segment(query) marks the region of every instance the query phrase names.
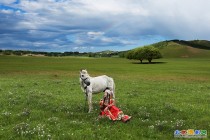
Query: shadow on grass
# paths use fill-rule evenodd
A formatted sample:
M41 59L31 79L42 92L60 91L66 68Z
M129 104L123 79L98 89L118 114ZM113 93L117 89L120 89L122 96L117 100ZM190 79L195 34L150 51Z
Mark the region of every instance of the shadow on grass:
M168 62L150 62L152 63L146 62L141 62L143 63L139 62L132 62L132 64L164 64Z

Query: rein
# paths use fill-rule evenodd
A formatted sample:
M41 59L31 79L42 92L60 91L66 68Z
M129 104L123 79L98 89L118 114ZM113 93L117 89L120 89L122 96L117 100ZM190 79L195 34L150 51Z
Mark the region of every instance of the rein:
M88 79L88 77L84 79L80 76L81 80L84 82L86 82L84 81Z

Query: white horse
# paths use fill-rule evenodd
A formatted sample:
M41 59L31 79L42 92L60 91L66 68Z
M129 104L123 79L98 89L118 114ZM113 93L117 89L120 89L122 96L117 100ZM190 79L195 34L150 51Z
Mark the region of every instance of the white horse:
M86 97L86 102L88 98L89 112L89 113L91 112L93 108L92 105L92 94L95 93L99 93L105 91L107 89L109 89L111 92L112 90L113 98L115 98L115 93L114 95L115 89L115 84L113 79L112 78L105 75L94 77L90 77L87 71L88 70L83 69L81 70L80 71L80 82L82 91L85 93Z

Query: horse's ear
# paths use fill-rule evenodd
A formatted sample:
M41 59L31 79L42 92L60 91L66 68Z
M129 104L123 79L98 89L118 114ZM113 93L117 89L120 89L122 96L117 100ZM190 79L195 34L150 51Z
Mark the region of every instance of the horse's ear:
M86 73L87 73L87 69L83 69Z
M80 69L80 71L86 70L87 72L87 69Z

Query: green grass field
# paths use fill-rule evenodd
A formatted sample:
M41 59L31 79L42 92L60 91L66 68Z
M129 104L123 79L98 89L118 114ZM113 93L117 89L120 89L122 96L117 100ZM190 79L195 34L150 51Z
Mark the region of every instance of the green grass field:
M174 139L174 131L191 129L206 130L210 133L210 59L192 59L188 58L172 59L161 59L153 61L162 63L153 64L139 64L138 61L132 61L120 58L96 58L64 57L60 58L48 57L28 57L6 56L0 56L0 139L17 139L21 140L28 139L55 139L66 140L85 139L89 140L108 139L132 139L136 140L143 139ZM93 101L94 111L91 113L87 113L88 109L84 102L85 98L80 88L79 81L79 69L86 68L91 76L96 76L105 74L114 78L116 86L116 98L117 106L121 108L125 113L132 116L131 121L127 123L119 122L112 122L106 119L97 120L99 112L99 101L102 97L102 93L93 96Z

